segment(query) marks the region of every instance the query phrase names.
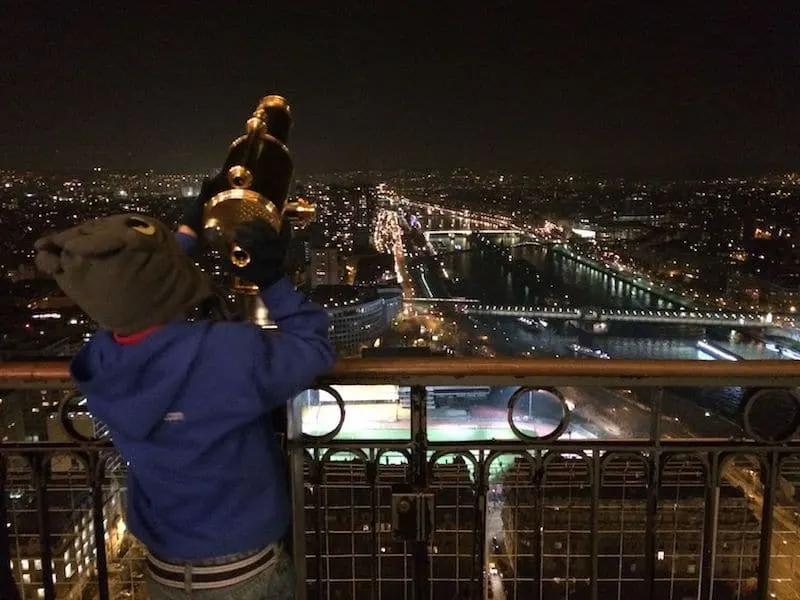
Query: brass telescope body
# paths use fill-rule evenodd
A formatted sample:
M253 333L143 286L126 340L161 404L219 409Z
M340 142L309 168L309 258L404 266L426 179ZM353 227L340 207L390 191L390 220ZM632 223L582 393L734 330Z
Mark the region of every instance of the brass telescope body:
M286 202L293 171L293 162L287 143L292 121L290 108L284 97L270 94L262 99L246 124L246 133L232 142L222 170L212 181L212 197L206 202L204 212L204 235L212 244L221 245L229 252L232 263L239 268L249 264L251 258L248 252L237 244L234 238L236 227L243 222L260 219L268 223L276 232L280 232L286 218L300 228L315 220L316 206L302 199Z

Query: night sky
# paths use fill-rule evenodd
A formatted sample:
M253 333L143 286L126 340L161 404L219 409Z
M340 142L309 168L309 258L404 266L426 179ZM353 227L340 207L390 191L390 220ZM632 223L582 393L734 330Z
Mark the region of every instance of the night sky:
M330 1L327 9L291 0L255 10L236 3L162 2L94 3L60 0L56 2L3 2L0 26L0 167L52 169L92 167L196 171L219 168L230 141L242 132L247 117L262 94L279 93L288 97L296 117L291 146L301 173L357 169L485 167L532 172L676 172L697 168L734 172L800 168L800 13L795 2L696 2L690 7L671 2L585 3L551 2L557 8L537 9L533 0L514 2L431 1L426 3Z

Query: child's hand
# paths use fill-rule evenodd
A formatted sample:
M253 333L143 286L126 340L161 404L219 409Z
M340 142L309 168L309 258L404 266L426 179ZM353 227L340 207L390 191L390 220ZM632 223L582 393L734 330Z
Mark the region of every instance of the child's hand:
M279 234L269 224L262 220L258 219L240 224L237 228L235 236L236 244L249 255L249 263L242 267L233 266L234 274L258 285L262 290L266 289L283 277L285 273L285 260L291 233L291 226L285 221Z

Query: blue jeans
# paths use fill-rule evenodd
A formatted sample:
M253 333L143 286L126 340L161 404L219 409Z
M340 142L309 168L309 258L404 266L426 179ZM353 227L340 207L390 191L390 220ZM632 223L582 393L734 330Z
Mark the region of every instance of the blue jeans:
M192 591L190 595L184 590L165 586L148 577L146 582L149 600L293 600L295 596L295 575L292 563L292 559L285 549L281 549L266 569L262 572L250 579L241 583L218 589Z

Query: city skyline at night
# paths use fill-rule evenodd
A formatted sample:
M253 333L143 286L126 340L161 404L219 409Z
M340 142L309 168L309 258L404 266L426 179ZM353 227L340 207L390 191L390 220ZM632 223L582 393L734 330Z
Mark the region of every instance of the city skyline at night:
M451 2L226 3L141 1L127 6L18 2L3 8L0 27L0 301L0 600L158 600L160 591L231 597L280 588L282 600L800 600L800 91L800 14L791 3L611 3Z

